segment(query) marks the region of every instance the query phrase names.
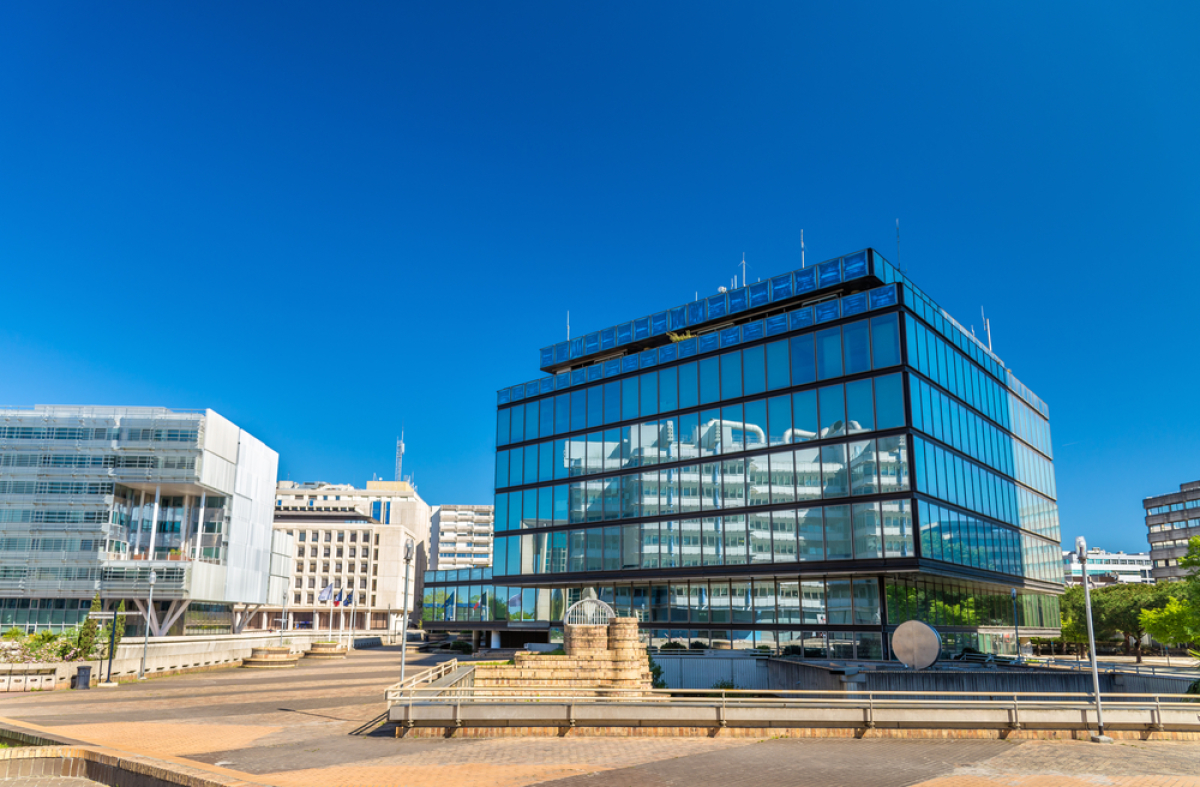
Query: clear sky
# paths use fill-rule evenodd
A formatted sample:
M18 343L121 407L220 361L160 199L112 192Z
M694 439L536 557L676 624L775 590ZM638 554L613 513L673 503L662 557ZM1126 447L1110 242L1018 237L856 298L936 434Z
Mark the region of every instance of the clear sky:
M574 332L594 330L712 293L734 275L744 252L751 280L798 267L801 228L812 261L873 245L894 259L896 217L903 231L900 261L912 278L964 324L978 326L981 305L991 317L996 352L1051 408L1063 534L1114 549L1146 549L1141 500L1200 477L1196 291L1200 290L1200 46L1200 5L1193 3L567 3L7 3L0 12L0 402L147 405L215 409L280 451L282 478L358 483L392 474L394 438L406 429L408 471L431 504L491 502L495 389L538 377L537 348L565 338L568 309Z

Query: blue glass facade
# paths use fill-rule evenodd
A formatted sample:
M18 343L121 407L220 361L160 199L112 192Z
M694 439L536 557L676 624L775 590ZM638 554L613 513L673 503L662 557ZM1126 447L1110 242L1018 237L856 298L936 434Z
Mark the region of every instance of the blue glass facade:
M792 638L886 658L888 632L905 619L924 618L943 626L949 642L1005 650L1001 629L1012 624L998 600L1019 589L1025 633L1057 629L1060 549L1047 408L982 345L877 253L868 249L541 349L542 378L500 390L497 398L495 553L490 583L481 582L477 607L471 585L454 586L454 603L427 598L430 622L447 623L463 592L482 622L515 620L499 596L520 597L521 620L553 622L571 596L590 586L640 618L653 637L777 645ZM950 599L969 598L971 613L943 614ZM434 576L429 593L443 591Z

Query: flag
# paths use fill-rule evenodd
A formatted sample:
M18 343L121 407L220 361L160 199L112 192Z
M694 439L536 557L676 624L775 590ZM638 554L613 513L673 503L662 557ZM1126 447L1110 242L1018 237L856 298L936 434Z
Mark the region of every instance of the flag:
M319 592L318 601L322 603L329 601L332 595L333 587L332 582Z
M336 608L342 603L343 595L343 591L339 590L336 595L333 599L333 604Z
M444 602L443 607L446 613L453 607L455 598L455 591L451 590L447 595Z
M346 595L346 596L343 602L344 606L351 606L353 601L354 595L353 590Z
M510 597L507 602L509 606L520 606L521 602L521 593L519 589L515 594Z

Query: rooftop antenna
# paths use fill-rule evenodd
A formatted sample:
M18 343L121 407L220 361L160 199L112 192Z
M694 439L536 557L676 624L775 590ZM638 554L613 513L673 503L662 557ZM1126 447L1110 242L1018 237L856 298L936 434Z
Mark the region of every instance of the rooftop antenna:
M895 221L896 223L896 267L900 269L900 225L898 217ZM902 273L903 269L901 269Z
M986 332L989 352L992 352L992 339L990 327L990 320L987 319L982 306L981 307L981 317L983 321L983 330Z
M404 438L404 430L402 426L402 435L397 439L396 446L395 471L395 481L399 482L403 480L402 471L403 456L405 451Z
M804 231L805 230L801 229L800 234L801 253L802 261L802 269L805 265L805 252L804 235Z
M570 340L570 322L569 309L567 312L567 339Z
M748 284L748 280L746 276L746 267L745 252L743 252L743 258L741 263L742 271L742 278L743 286L746 286Z

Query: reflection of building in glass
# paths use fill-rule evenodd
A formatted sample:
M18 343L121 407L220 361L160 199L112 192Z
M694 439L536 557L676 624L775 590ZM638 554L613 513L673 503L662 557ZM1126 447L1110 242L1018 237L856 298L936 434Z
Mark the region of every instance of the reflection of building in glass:
M1178 581L1189 574L1189 569L1180 566L1179 562L1187 553L1190 539L1200 535L1200 481L1182 484L1178 492L1147 498L1143 501L1146 514L1146 524L1149 530L1150 556L1152 563L1152 575L1155 581Z
M82 623L97 592L110 607L125 599L129 610L147 612L153 635L229 633L235 627L234 606L266 601L273 559L272 548L289 549L286 541L272 540L271 509L278 459L274 451L212 410L182 411L159 408L42 406L0 411L0 626L60 630ZM153 610L146 609L151 571L156 575ZM145 617L130 617L127 632L143 630Z
M888 632L905 619L925 619L941 628L947 645L1012 651L1010 588L1020 591L1022 635L1049 636L1059 627L1057 597L1063 583L1047 408L990 351L870 249L544 348L540 366L549 376L500 391L498 399L494 562L490 577L435 572L427 598L431 628L465 622L481 629L534 631L552 626L563 607L590 587L621 614L637 615L648 637L736 647L795 644L812 653L884 657Z

